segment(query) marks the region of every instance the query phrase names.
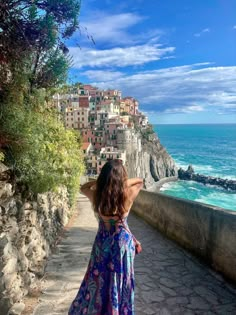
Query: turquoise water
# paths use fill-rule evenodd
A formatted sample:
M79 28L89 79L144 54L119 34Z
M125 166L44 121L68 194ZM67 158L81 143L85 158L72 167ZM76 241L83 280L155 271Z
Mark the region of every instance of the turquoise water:
M236 180L236 124L214 124L210 125L153 125L154 129L163 145L174 159L178 167L183 167L185 170L189 164L192 164L195 171L197 173ZM180 181L166 184L161 188L163 193L179 197L214 205L227 209L236 210L236 193L228 192L224 189L213 186L206 186L195 182Z

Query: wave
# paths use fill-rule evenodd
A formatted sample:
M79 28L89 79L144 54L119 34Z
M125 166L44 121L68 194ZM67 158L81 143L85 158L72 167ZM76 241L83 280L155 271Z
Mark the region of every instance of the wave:
M160 191L164 191L170 188L173 188L173 183L169 182L171 183L165 183L161 186Z
M193 167L196 173L197 172L204 171L204 172L207 171L212 171L216 169L211 165L206 165L196 164L194 165L193 166Z
M199 191L201 190L194 187L189 187L189 189L197 191Z
M165 194L174 196L203 203L217 206L225 209L230 210L236 211L236 193L231 191L231 192L226 190L222 187L210 185L206 185L192 181L178 181L171 183L167 183L162 186L161 191Z

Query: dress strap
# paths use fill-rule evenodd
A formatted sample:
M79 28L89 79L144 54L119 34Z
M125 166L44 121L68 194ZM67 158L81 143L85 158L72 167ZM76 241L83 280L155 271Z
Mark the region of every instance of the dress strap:
M110 223L111 225L115 225L116 223L120 221L120 219L114 220L116 219L112 219L104 220L100 215L100 219L105 223Z

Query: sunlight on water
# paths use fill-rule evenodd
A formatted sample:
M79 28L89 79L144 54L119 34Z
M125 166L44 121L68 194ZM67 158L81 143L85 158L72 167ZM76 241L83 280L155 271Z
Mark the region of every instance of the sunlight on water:
M230 124L228 125L154 125L154 130L158 135L163 146L165 146L168 152L174 159L178 168L186 169L190 163L193 166L195 173L228 179L236 179L236 124ZM218 206L227 209L236 210L236 194L228 192L222 188L214 186L205 186L201 184L193 182L180 182L166 184L160 189L163 193L175 196Z

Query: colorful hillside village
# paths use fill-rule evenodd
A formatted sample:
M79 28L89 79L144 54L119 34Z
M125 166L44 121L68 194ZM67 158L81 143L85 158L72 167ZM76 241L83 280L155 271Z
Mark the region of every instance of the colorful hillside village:
M108 159L121 159L125 165L126 161L126 154L129 143L135 136L135 128L146 128L148 125L148 118L138 110L139 104L137 100L132 97L122 97L121 91L111 89L105 90L101 90L91 85L85 85L79 84L78 86L70 88L66 94L56 94L53 98L54 106L58 108L62 114L66 128L71 128L79 130L81 134L83 143L82 146L88 175L95 175L99 174L102 167Z

